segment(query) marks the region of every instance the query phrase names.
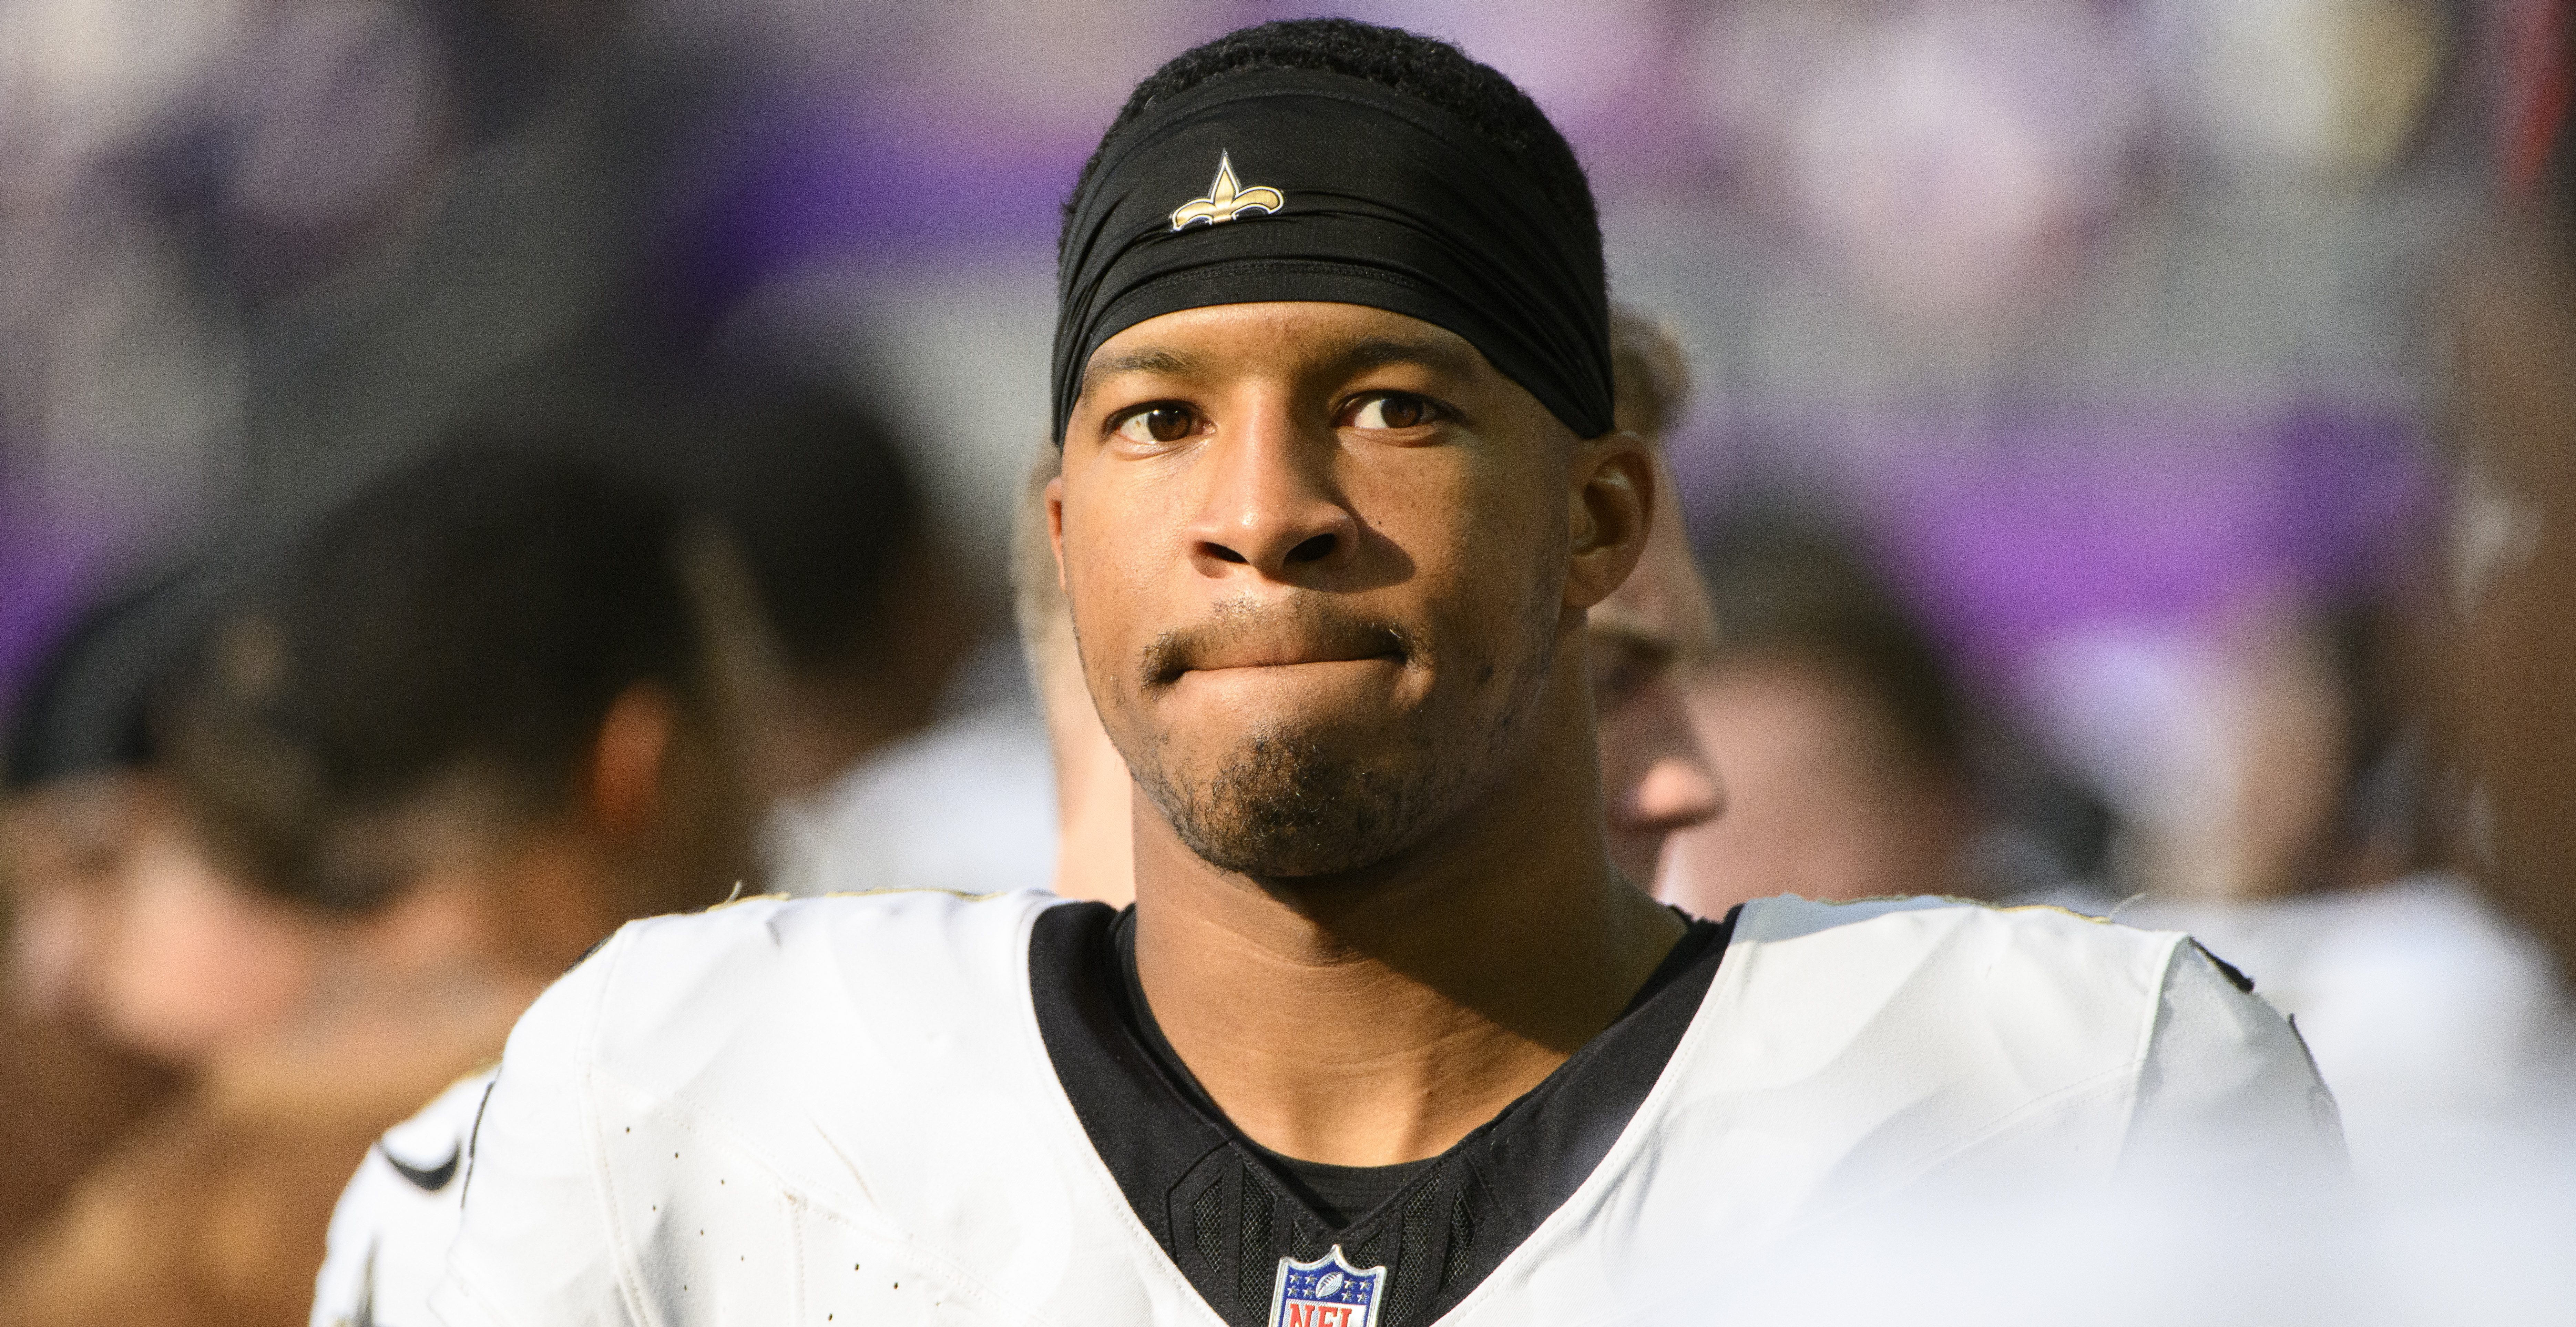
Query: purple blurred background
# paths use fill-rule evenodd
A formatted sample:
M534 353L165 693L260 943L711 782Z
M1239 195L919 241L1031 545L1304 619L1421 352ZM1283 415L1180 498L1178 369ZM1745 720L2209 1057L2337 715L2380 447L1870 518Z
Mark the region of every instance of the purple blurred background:
M1830 511L1874 548L1980 687L2047 725L2066 696L2114 694L2139 654L2082 642L2198 639L2262 602L2321 602L2374 589L2418 537L2439 403L2422 293L2495 188L2497 107L2535 4L2370 0L1411 0L1344 11L1450 36L1523 82L1576 139L1602 200L1618 298L1671 321L1689 344L1699 389L1675 459L1700 524L1756 499ZM0 16L0 671L13 675L82 592L211 522L275 522L329 500L465 411L572 381L610 389L704 360L785 360L866 386L895 412L973 582L999 588L1015 473L1041 436L1056 208L1097 133L1135 78L1197 39L1303 7L1145 0L19 0Z

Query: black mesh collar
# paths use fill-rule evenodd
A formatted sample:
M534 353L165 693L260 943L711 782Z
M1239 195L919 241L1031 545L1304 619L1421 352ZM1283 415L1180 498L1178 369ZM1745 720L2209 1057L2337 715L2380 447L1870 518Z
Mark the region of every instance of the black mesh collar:
M1534 1089L1422 1169L1384 1202L1337 1228L1318 1215L1209 1102L1174 1059L1168 1068L1152 1046L1159 1032L1130 998L1117 911L1088 904L1051 908L1037 919L1029 962L1035 1007L1050 1059L1088 1136L1140 1219L1211 1307L1233 1327L1264 1327L1279 1259L1313 1260L1338 1243L1355 1266L1390 1269L1378 1327L1411 1327L1436 1320L1475 1287L1591 1174L1633 1116L1701 1007L1735 921L1694 923L1622 1016Z

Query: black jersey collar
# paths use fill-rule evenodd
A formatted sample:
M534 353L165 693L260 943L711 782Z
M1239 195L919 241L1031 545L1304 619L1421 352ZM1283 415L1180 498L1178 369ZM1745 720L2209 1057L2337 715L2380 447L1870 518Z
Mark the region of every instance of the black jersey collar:
M1053 1067L1091 1143L1142 1222L1207 1303L1232 1327L1264 1327L1280 1259L1313 1260L1338 1245L1354 1265L1389 1269L1377 1327L1409 1327L1432 1322L1464 1298L1589 1177L1644 1101L1703 1003L1736 919L1694 923L1625 1013L1544 1081L1417 1173L1388 1199L1337 1228L1327 1223L1186 1078L1186 1071L1168 1071L1150 1048L1151 1022L1130 1000L1114 912L1103 904L1054 907L1038 916L1031 939L1030 974L1037 1021Z

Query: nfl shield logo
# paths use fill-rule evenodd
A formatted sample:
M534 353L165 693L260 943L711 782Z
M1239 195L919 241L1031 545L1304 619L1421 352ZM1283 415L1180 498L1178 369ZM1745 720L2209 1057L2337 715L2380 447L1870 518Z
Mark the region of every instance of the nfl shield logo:
M1388 1272L1384 1265L1363 1270L1351 1267L1338 1244L1324 1258L1308 1263L1284 1257L1279 1263L1270 1318L1270 1327L1374 1327L1377 1308Z

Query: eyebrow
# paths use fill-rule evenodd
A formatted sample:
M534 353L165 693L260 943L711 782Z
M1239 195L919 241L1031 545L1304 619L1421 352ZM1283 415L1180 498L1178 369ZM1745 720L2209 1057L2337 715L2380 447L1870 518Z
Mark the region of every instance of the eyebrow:
M1451 377L1475 378L1478 357L1462 343L1413 338L1371 337L1348 342L1332 352L1322 363L1345 376L1396 364L1414 364Z
M1088 397L1100 383L1108 379L1133 373L1145 373L1166 376L1188 376L1204 368L1204 358L1188 352L1162 346L1145 346L1093 359L1083 371L1077 397Z
M1414 364L1452 377L1475 378L1478 363L1474 352L1461 345L1421 338L1365 337L1330 347L1318 362L1319 369L1344 377L1395 364ZM1102 382L1124 375L1138 373L1184 378L1205 372L1209 364L1203 355L1167 346L1147 345L1095 358L1083 371L1077 397L1089 397Z

